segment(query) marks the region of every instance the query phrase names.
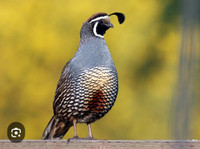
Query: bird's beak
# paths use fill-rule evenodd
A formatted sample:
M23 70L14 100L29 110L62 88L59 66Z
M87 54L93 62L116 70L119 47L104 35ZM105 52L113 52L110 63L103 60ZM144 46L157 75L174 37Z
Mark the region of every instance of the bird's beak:
M113 28L114 27L112 23L110 22L110 18L109 17L104 19L103 20L105 25L109 28Z
M113 24L111 23L109 23L109 28L114 28Z

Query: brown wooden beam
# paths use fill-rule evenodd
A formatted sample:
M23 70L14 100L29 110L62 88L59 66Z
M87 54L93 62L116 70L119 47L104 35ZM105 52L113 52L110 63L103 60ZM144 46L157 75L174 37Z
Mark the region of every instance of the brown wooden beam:
M13 143L8 140L0 140L0 149L108 149L119 149L117 148L130 149L132 148L137 149L200 149L200 141L195 140L193 141L179 140L181 141L171 140L140 140L111 140L76 140L78 141L73 140L69 141L65 140L57 141L53 141L33 140L25 140L19 143Z

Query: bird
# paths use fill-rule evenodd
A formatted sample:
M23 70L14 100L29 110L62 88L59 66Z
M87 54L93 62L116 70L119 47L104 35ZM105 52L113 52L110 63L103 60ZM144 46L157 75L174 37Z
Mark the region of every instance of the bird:
M120 12L116 12L109 14L102 12L93 15L83 23L80 33L80 42L77 50L73 58L67 62L63 69L59 80L57 86L55 93L53 104L53 110L54 114L45 129L42 136L42 140L58 140L62 139L69 129L70 127L74 126L74 135L73 139L79 139L76 127L77 123L83 123L87 124L88 128L88 137L85 139L94 139L91 128L91 123L92 123L101 118L110 111L114 104L118 93L118 77L116 69L109 50L104 39L104 35L109 28L113 28L113 25L110 21L110 16L114 15L117 16L119 24L123 23L125 19L125 15Z

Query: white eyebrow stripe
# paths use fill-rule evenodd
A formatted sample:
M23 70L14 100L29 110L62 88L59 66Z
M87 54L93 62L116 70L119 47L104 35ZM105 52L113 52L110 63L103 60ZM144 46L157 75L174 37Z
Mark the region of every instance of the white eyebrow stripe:
M89 23L103 19L108 18L110 17L108 16L101 16L103 17L99 17L94 19L89 22Z
M95 36L102 38L104 38L104 36L97 34L97 33L96 29L99 22L96 22L93 28L93 32Z

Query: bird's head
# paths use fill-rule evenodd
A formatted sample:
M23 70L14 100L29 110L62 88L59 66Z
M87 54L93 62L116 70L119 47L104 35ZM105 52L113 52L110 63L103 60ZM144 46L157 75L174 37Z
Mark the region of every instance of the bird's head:
M124 22L125 18L124 14L122 13L116 12L114 13L113 13L109 15L105 13L97 13L93 15L86 21L87 25L91 26L91 28L89 28L93 31L91 33L95 36L102 38L104 38L103 36L108 29L114 27L112 23L110 21L110 16L115 15L118 17L118 20L121 25Z

